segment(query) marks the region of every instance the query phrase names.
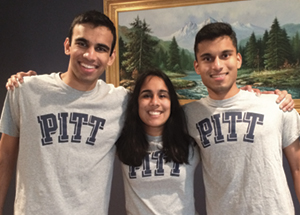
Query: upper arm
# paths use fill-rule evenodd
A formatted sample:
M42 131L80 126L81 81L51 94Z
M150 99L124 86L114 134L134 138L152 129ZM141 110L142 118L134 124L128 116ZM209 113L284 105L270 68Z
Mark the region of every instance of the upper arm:
M17 137L10 136L6 134L3 133L0 142L0 173L1 171L0 178L0 214L2 214L1 211L2 210L5 199L6 194L8 189L13 172L16 165L18 155L19 143L19 138Z
M19 145L19 139L18 137L14 137L3 133L0 142L0 154L1 160L4 159L16 159L18 155Z
M300 171L300 140L298 137L292 144L288 146L283 149L285 155L289 163L291 171Z

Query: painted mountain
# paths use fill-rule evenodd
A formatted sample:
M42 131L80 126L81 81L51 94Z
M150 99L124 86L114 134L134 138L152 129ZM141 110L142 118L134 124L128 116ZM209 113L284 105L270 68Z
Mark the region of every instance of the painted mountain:
M218 22L224 22L224 20L217 20L211 17L202 22L198 24L193 22L188 22L181 28L168 36L160 37L155 36L157 35L151 35L163 41L171 41L174 36L177 42L180 47L189 50L192 54L193 52L194 39L197 32L205 25L209 23ZM261 37L265 32L266 30L270 31L271 22L268 29L248 23L244 24L237 21L238 22L230 23L237 35L239 45L244 46L248 40L253 31L257 38ZM287 24L282 26L290 37L294 36L297 31L300 35L300 24ZM124 26L119 26L119 33L122 37L127 43L126 32L128 32L128 28Z
M197 32L205 25L209 23L217 22L223 22L223 20L214 20L216 19L210 17L202 23L198 24L191 22L185 24L182 28L170 35L165 37L158 38L166 41L167 40L171 40L174 36L176 39L180 47L184 47L190 51L193 52L194 39ZM237 22L233 22L235 23L231 23L231 24L237 35L238 42L248 38L254 31L255 35L263 35L266 29L261 27L250 24L251 23L245 24Z

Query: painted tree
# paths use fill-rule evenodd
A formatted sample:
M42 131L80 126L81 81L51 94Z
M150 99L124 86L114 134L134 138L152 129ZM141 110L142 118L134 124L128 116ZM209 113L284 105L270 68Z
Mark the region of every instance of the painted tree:
M284 29L282 29L283 40L282 43L282 51L284 58L285 62L284 63L285 65L283 66L286 66L286 64L290 64L288 66L293 63L294 63L295 59L294 61L293 51L289 37L287 34L286 30Z
M123 65L122 64L125 60L124 54L126 53L126 44L121 36L120 38L119 36L119 68L121 76L122 79L126 79L130 77L126 76L128 75L125 71L125 69Z
M167 68L168 57L168 53L161 47L159 47L154 57L154 66L161 69L162 70L166 70Z
M271 29L269 33L268 41L267 41L265 54L264 56L265 60L264 62L267 69L278 69L283 66L283 65L289 56L287 54L287 50L288 48L286 47L288 39L286 33L281 29L278 21L277 18L275 18L271 27Z
M182 70L186 70L189 71L194 70L193 64L194 60L194 55L191 55L187 50L183 49L181 49L180 56L180 62L181 62L180 64L182 68Z
M300 39L299 32L296 32L295 36L291 39L291 43L293 51L293 56L294 54L296 64L299 65L300 61Z
M248 68L250 68L254 69L259 67L259 50L257 45L256 38L254 33L252 33L249 39L249 40L246 45L245 54L246 64Z
M155 53L155 46L159 43L150 36L151 30L145 20L140 20L138 15L134 20L135 21L129 24L132 26L127 36L131 39L125 46L127 50L124 54L124 58L127 59L122 62L122 66L125 68L126 72L130 74L134 71L139 73L149 68L152 68L154 65L153 61Z
M246 50L245 46L239 45L238 46L238 51L241 55L243 59L242 60L242 66L243 68L246 67L247 63L247 61L245 57L244 58Z
M181 72L180 57L179 47L177 43L176 38L173 36L171 43L169 47L169 54L168 69L173 72Z
M268 39L269 35L268 31L266 30L265 30L262 40L260 48L261 52L260 50L261 55L259 56L261 56L260 61L261 66L262 64L262 68L265 68L266 67L265 62L265 56L267 44Z

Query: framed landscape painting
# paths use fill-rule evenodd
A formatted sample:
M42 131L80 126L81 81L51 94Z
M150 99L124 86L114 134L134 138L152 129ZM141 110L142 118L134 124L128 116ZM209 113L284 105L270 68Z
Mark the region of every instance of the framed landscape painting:
M114 0L103 0L104 6L104 13L113 21L117 28L117 44L116 48L117 56L115 63L106 71L106 81L117 86L121 85L129 89L134 88L134 82L139 73L148 68L159 68L169 76L175 87L182 104L207 96L206 88L203 84L200 76L196 74L193 67L194 55L193 47L195 35L201 27L210 22L225 22L231 24L237 35L238 43L238 51L243 55L243 66L239 69L237 81L238 86L250 85L263 91L277 89L286 90L295 98L296 110L300 111L300 0L291 0L287 2L280 0L201 0L134 0L130 1Z

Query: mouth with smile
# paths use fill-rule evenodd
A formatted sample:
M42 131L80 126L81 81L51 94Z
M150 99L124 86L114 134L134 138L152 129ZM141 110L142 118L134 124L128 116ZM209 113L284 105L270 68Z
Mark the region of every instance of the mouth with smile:
M99 67L99 66L88 64L80 62L80 64L79 62L80 66L84 69L84 71L88 72L92 72Z
M149 115L152 116L158 116L163 112L159 111L148 111Z
M210 77L216 80L223 80L226 76L227 75L230 73L222 73L220 74L211 74Z

